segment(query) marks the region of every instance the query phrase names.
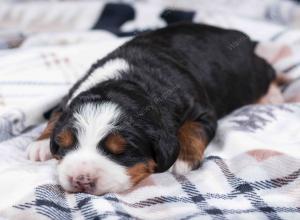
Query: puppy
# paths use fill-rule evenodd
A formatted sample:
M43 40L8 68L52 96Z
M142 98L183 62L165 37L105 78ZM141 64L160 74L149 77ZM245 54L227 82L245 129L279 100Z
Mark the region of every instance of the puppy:
M84 192L98 195L108 192L120 192L128 189L152 173L170 170L177 174L184 174L198 167L202 159L205 148L215 135L217 119L244 105L257 102L267 92L271 83L275 78L275 73L271 66L254 54L255 43L240 31L228 30L200 24L178 24L137 36L95 63L84 77L77 82L52 116L45 130L37 140L28 147L28 155L31 160L42 161L53 157L59 159L58 172L58 180L64 189L71 192Z

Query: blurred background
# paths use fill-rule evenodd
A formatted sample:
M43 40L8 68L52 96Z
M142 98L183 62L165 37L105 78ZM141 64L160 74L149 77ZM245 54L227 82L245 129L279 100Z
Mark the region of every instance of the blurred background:
M238 24L238 21L232 21L236 17L247 19L264 21L291 27L300 28L300 1L286 0L175 0L100 0L96 1L88 0L61 1L57 0L43 0L37 1L17 0L2 0L0 3L0 49L12 48L21 46L25 47L33 44L44 44L71 43L80 41L80 37L88 31L106 30L118 36L129 36L136 32L164 26L168 24L180 21L189 21L211 23L221 26L232 26L231 22ZM64 32L77 32L75 36L68 36L69 40L60 40L60 42L55 42L56 39L62 37L56 35L54 39L47 39L47 37L54 37L51 33L61 33ZM97 40L97 37L90 36L90 41ZM259 29L255 31L263 31ZM31 39L34 35L35 39ZM35 38L39 38L40 42Z
M244 31L253 39L262 42L272 43L272 50L282 48L275 45L290 45L295 52L290 62L273 63L277 71L282 71L294 64L296 68L290 70L297 78L299 70L297 68L300 37L300 1L286 0L170 0L80 0L75 1L43 0L38 1L16 0L1 0L0 5L0 120L14 122L12 130L20 131L29 125L35 124L43 120L42 115L57 103L66 94L68 90L88 69L92 63L129 39L142 32L166 26L173 23L185 21L190 22L199 22Z

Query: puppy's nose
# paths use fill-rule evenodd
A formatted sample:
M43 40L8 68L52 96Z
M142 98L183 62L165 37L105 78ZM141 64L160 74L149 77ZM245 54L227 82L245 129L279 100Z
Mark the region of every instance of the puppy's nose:
M91 193L95 187L96 181L96 180L92 178L91 179L89 175L80 175L74 178L71 178L71 184L75 189L80 191L82 192L86 192Z

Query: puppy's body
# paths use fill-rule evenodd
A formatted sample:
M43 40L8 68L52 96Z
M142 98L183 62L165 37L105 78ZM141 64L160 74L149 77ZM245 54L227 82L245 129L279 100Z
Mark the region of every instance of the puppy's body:
M60 114L51 126L51 151L53 155L63 158L59 166L59 180L63 187L70 191L84 191L96 194L112 191L119 191L127 189L153 172L162 172L173 166L173 171L182 174L198 166L206 146L215 134L217 119L243 105L253 103L266 93L271 82L275 77L274 71L265 61L254 54L254 43L243 33L204 25L182 24L168 27L136 37L94 64L90 70L71 90L68 96L62 103L59 110ZM109 174L111 179L105 179ZM115 183L108 187L111 181Z
M109 61L119 59L131 67L118 76L119 80L105 81L95 87L91 93L97 93L97 90L105 90L104 86L110 87L115 85L126 88L127 83L135 84L141 88L153 102L153 98L160 100L166 105L170 113L174 113L183 121L182 115L186 113L186 108L189 102L192 100L206 108L210 105L212 110L216 112L217 117L221 117L240 106L254 102L266 93L270 83L275 77L274 71L265 61L254 54L254 49L255 43L251 42L248 36L240 32L231 30L226 30L210 26L190 24L176 25L139 36L122 46L94 65L91 71L80 81L72 89L71 96L87 77L104 64ZM106 92L114 91L114 89L110 89ZM174 109L171 104L174 103Z

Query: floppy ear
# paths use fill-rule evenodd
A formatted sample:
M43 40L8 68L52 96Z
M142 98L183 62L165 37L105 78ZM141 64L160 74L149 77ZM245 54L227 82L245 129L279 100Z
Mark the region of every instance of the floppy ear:
M50 115L49 121L47 125L47 129L51 132L49 132L50 144L50 151L54 156L54 152L58 151L57 150L57 147L54 143L53 145L53 140L54 130L57 123L61 117L63 112L62 104L59 104L49 111L47 114Z
M154 152L154 157L156 164L156 168L155 172L163 172L169 169L175 162L179 154L180 147L176 135L176 133L172 134L162 129L156 132L160 132L156 135L156 140L154 140L153 148Z
M54 127L59 118L60 118L61 112L53 112L48 122L46 127L42 133L38 138L37 140L43 140L51 137L52 133L53 133Z
M52 155L56 155L59 149L59 146L57 142L54 138L51 138L50 141L50 151Z
M175 162L179 154L180 149L179 142L177 136L177 130L176 125L171 115L168 111L168 108L162 105L158 107L158 105L151 103L148 108L144 112L143 117L139 117L143 126L141 128L147 135L150 139L151 147L151 153L154 160L156 164L155 172L163 172L169 169Z

